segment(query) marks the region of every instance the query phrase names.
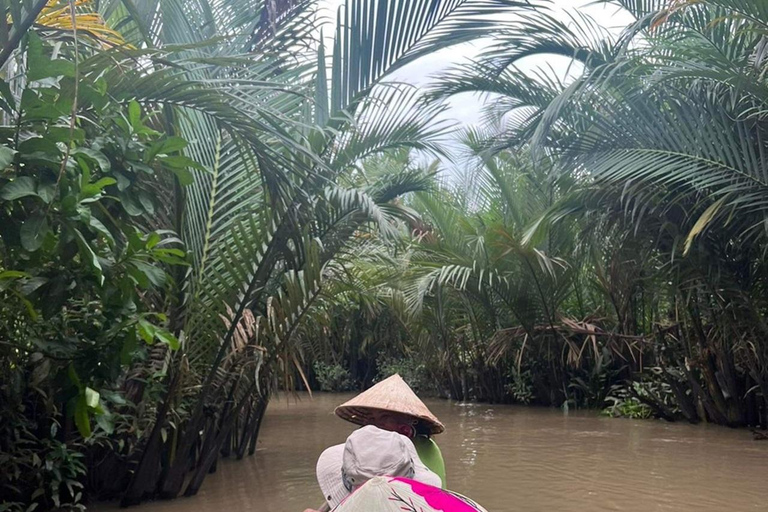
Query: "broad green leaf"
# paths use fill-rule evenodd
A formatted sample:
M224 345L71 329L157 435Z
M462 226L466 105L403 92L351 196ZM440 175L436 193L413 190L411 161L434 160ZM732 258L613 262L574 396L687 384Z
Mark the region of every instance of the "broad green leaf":
M144 127L141 118L141 107L139 103L134 100L130 100L128 108L128 116L129 122L131 126L135 132L140 133Z
M56 191L56 182L43 182L38 184L37 189L37 194L42 200L48 204L52 202L55 197Z
M39 97L37 92L33 89L26 88L22 92L19 108L24 112L38 108L44 105L44 102ZM54 116L58 118L58 115Z
M83 129L75 127L73 131L69 126L52 126L48 128L48 131L46 137L57 142L62 142L68 144L71 140L82 144L85 140L85 132Z
M68 376L70 380L78 389L82 389L82 385L78 375L75 369L73 364L70 363L70 364L68 368Z
M145 162L150 162L158 155L165 155L183 150L188 146L188 142L183 138L175 136L172 136L164 140L156 142L147 152L145 158Z
M22 247L29 252L33 252L37 250L42 246L45 236L49 231L49 227L44 213L39 212L26 219L23 224L20 230L20 238Z
M28 274L24 272L8 270L6 271L0 272L0 291L7 290L11 286L14 281L13 280L21 278L28 277Z
M155 211L155 207L152 196L141 189L138 193L138 198L140 203L144 209L149 215L153 215Z
M8 270L0 272L0 280L8 279L12 279L28 277L30 275L25 272L19 271Z
M127 213L131 216L138 216L143 214L144 210L137 203L135 199L128 193L119 193L120 200L123 207Z
M117 180L117 187L119 192L122 192L130 186L131 182L125 175L119 172L115 172L113 173Z
M87 406L95 409L98 405L100 396L98 392L89 387L86 387L84 393L85 398Z
M0 191L0 198L9 201L29 196L37 196L35 180L33 178L26 176L16 177L15 180L5 185Z
M173 350L178 350L180 347L180 341L173 334L168 331L158 329L155 333L156 338L161 342L169 346Z
M36 153L42 153L47 155L51 155L56 157L60 156L61 152L54 140L44 137L31 137L20 143L18 147L20 153L24 156Z
M16 107L15 100L12 93L10 86L5 80L0 80L0 107L5 111L10 114L14 114Z
M104 414L100 414L96 416L96 422L99 427L106 433L110 435L114 433L115 426L114 417L111 413L106 413Z
M25 307L27 313L32 320L36 321L39 315L33 304L29 300L23 296L19 294L15 294L19 299Z
M108 229L97 217L91 216L89 220L89 224L92 229L102 235L108 240L110 244L114 244L115 240L111 233Z
M137 331L140 337L148 344L154 344L155 335L157 328L152 324L146 320L140 319L137 324Z
M138 252L146 248L146 243L139 231L134 229L128 235L128 241L130 248Z
M130 262L138 271L145 275L151 284L157 287L162 287L166 281L166 273L160 268L139 260L135 260Z
M70 153L74 156L81 155L86 157L93 162L96 163L103 172L109 172L111 169L111 164L109 160L102 152L89 148L78 148L74 150Z
M175 174L179 181L182 186L188 186L194 183L194 176L189 170L185 169L172 168L171 171Z
M85 395L81 393L76 402L74 414L75 422L79 432L84 438L88 438L92 434L88 411L88 407Z
M151 249L155 247L161 240L160 236L157 232L152 232L148 237L147 239L146 246L147 249Z
M192 168L207 172L206 168L194 160L186 156L180 155L175 155L173 156L169 156L161 157L160 160L164 165L172 169L179 169Z
M171 265L182 265L187 266L190 264L186 259L186 252L176 249L155 249L153 252L153 256L158 260Z
M126 337L121 348L120 356L120 360L123 365L127 365L134 361L133 354L137 347L137 335L136 331L139 329L134 329L126 332Z
M185 258L187 254L184 250L171 248L166 249L158 249L153 252L156 254L161 254L175 256L181 258Z
M78 229L73 230L80 251L80 255L83 262L91 266L101 286L104 282L103 270L97 256Z
M30 72L28 76L30 81L36 81L51 77L57 77L59 76L74 77L74 63L61 59L55 59L51 60L46 58L43 62L48 62L35 68L35 72Z
M133 265L128 265L126 271L136 284L140 288L144 289L148 289L151 284L147 275Z
M61 199L62 210L68 215L76 215L79 204L77 197L73 195L66 195Z
M44 277L32 277L24 281L20 288L20 292L25 295L29 295L33 293L42 286L49 282L49 279Z
M121 392L115 391L103 390L102 395L106 402L112 403L118 405L127 405L128 401L119 393Z
M133 161L128 161L127 163L129 168L136 172L140 171L145 173L149 175L155 175L155 169L141 162Z
M43 43L40 37L34 32L28 32L28 39L27 55L28 67L27 79L30 81L37 81L45 78L61 76L74 77L75 72L73 63L62 59L50 59L44 52Z
M90 224L90 220L92 217L92 213L91 208L85 205L86 201L87 200L83 200L77 207L77 215L80 221L85 224Z
M14 160L14 156L17 152L5 146L0 146L0 169L3 169L9 166Z
M117 183L116 179L109 177L103 177L94 183L90 183L84 186L81 190L81 197L87 198L97 196L106 187Z
M20 108L24 113L23 117L24 121L43 120L55 120L63 116L67 116L71 113L72 105L72 98L68 95L66 96L56 95L58 92L45 89L31 89L27 88L22 93Z
M172 136L162 141L162 147L160 153L167 154L172 153L183 150L188 146L188 142L184 139L180 137L176 136Z

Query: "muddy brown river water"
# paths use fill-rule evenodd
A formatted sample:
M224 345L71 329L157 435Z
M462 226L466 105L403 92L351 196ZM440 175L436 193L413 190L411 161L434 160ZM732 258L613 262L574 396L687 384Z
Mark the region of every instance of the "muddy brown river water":
M448 487L474 498L491 512L589 512L608 511L643 512L768 511L768 441L755 442L749 432L705 425L671 424L658 421L638 421L598 417L594 412L564 413L560 410L480 404L463 404L435 399L426 403L446 426L446 432L436 437L446 461ZM314 477L315 460L325 447L342 442L355 427L333 416L333 407L346 399L344 395L315 394L313 399L303 394L298 401L283 396L270 403L256 455L241 461L221 461L216 474L208 476L197 497L144 504L136 512L300 512L323 501ZM114 509L109 505L95 509Z

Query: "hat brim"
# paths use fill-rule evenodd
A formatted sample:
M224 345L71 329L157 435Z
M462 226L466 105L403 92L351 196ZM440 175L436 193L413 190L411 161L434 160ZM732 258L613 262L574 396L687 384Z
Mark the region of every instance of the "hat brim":
M351 494L344 485L342 474L343 461L345 445L341 444L327 448L319 457L316 467L316 474L319 486L332 510ZM439 488L443 484L440 476L433 472L423 464L413 444L408 440L406 445L414 467L414 474L412 479ZM383 476L395 476L393 475L379 475Z
M325 499L333 510L340 502L350 494L344 485L342 475L343 457L345 444L341 444L330 447L323 452L318 459L316 467L316 472L318 483Z
M345 420L361 425L376 424L372 421L374 411L384 411L408 415L421 421L431 435L438 434L444 431L445 427L399 375L395 374L382 381L336 408L335 414Z
M443 424L431 417L397 407L390 408L359 405L352 405L342 404L335 409L335 414L339 417L347 421L363 426L372 424L375 425L374 416L376 412L386 412L402 414L415 418L421 421L428 427L430 435L441 434L445 429Z

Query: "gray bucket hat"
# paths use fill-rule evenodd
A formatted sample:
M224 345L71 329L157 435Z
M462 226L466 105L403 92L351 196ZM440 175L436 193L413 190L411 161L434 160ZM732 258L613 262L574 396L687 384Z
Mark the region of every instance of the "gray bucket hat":
M335 445L325 450L318 459L316 470L317 480L326 500L333 509L355 490L367 481L377 476L405 477L438 487L442 486L439 476L427 468L420 460L412 442L406 437L398 433L386 431L373 426L365 426L351 434L347 439L345 444Z

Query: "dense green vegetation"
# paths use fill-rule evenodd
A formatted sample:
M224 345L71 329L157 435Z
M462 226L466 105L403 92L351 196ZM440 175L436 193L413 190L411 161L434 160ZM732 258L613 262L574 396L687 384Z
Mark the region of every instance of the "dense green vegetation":
M443 73L429 92L435 101L463 93L488 94L484 126L464 133L465 157L460 178L407 199L420 218L410 223L402 246L383 260L380 249L364 249L355 267L368 297L334 313L358 337L354 346L328 342L319 357L358 363L360 349L370 358L369 340L382 330L405 362L420 364L428 381L438 383L436 391L454 398L600 408L613 415L706 421L732 426L768 424L768 347L766 343L766 137L768 12L763 2L722 0L705 2L617 1L636 20L616 36L583 16L564 21L539 9L504 32L472 62ZM526 72L516 66L525 58L547 54L570 59L571 77L563 80L546 69ZM374 303L382 307L362 322L354 317ZM378 327L385 315L392 317L390 329Z
M512 397L558 405L602 406L611 385L631 379L643 383L624 387L622 391L666 418L682 417L728 425L767 424L768 374L766 336L766 127L766 32L768 13L764 2L734 1L688 2L626 2L620 2L637 20L615 39L585 18L566 25L542 16L527 17L476 61L444 75L433 92L439 97L474 90L498 95L486 113L492 122L482 131L468 134L468 145L477 156L478 167L469 171L460 193L450 189L416 200L428 226L413 249L405 298L413 310L422 310L423 352L439 357L429 368L441 367L451 389L458 391L458 380L467 374L475 397L496 400ZM569 56L584 70L570 82L529 78L514 68L522 56L555 52Z
M383 240L394 237L397 219L412 215L396 198L431 186L431 171L399 161L384 161L370 169L362 164L386 152L414 148L435 152L444 128L434 120L441 107L419 105L416 89L396 83L380 84L387 74L426 53L485 34L492 24L484 13L525 7L513 0L349 1L323 31L315 2L264 2L257 0L39 1L5 1L0 19L2 138L0 150L0 309L1 313L0 450L2 510L82 508L86 497L120 497L124 505L148 498L195 494L219 456L252 454L270 393L278 386L292 389L304 376L303 330L314 307L326 300L326 286L343 273L353 240L367 236ZM401 21L371 31L376 15Z
M123 504L195 494L220 457L253 455L266 404L277 389L358 387L397 371L421 390L467 399L604 408L616 415L709 421L726 425L768 425L767 226L768 9L762 0L614 1L637 19L617 36L582 16L563 22L541 3L506 0L348 0L329 22L313 1L205 0L10 0L0 16L0 399L0 510L82 509L89 498L120 498ZM488 94L484 126L463 132L459 177L413 154L444 155L449 126L439 120L445 99L461 93ZM391 73L429 52L495 34L474 61L444 72L426 92L390 80ZM564 80L516 67L526 57L553 54L570 59L573 72Z

